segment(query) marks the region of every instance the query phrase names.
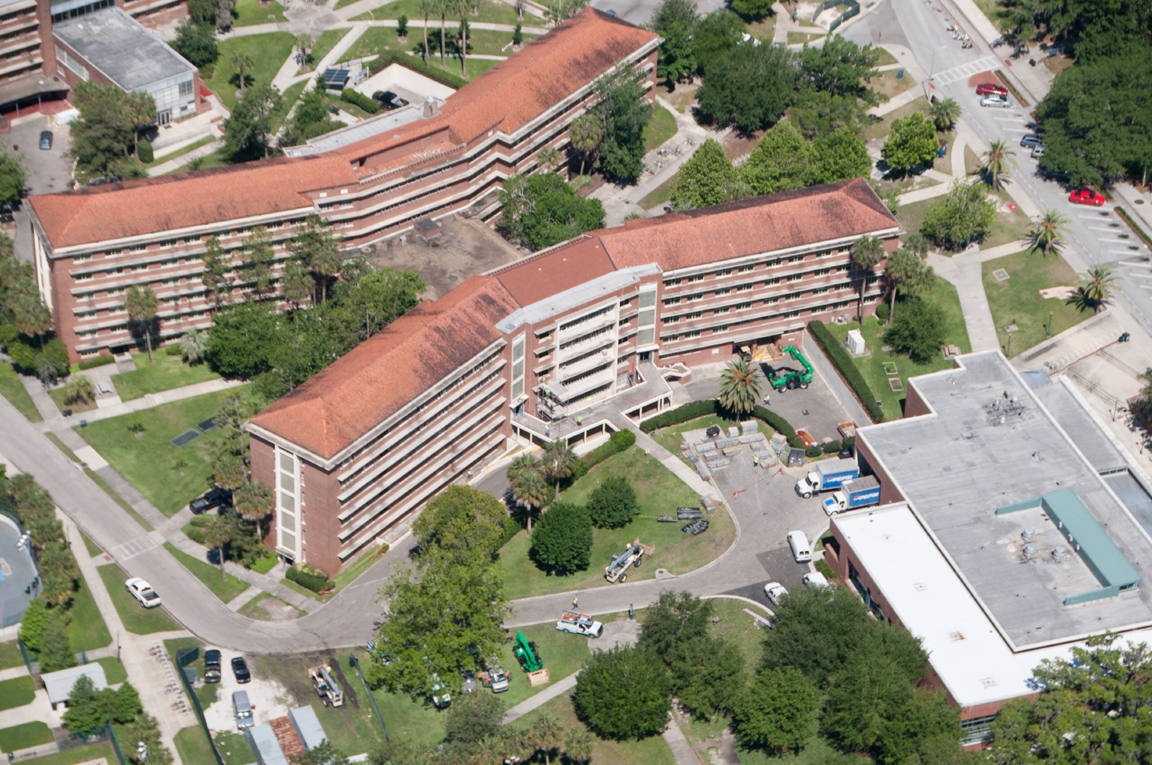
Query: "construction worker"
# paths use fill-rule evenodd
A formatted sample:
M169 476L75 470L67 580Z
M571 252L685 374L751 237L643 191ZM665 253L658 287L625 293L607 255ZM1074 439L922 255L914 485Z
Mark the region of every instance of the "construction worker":
M578 427L583 425L582 424L582 416L577 416L577 419L576 417Z
M759 466L759 459L758 455L754 452L752 456L753 456L754 466L757 467Z
M767 392L765 392L764 397L764 402L765 406L769 406L770 404L770 394Z
M573 601L573 608L575 611L578 607L578 596L574 596Z

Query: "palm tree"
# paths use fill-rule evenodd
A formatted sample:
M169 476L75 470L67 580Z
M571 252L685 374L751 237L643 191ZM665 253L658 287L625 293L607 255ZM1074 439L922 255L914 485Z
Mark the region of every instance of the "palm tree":
M157 313L158 305L158 299L150 286L146 285L133 285L128 291L125 301L125 307L132 320L138 324L145 336L150 362L154 364L154 360L152 344L152 325Z
M424 58L426 67L430 65L430 53L428 45L428 37L427 32L430 16L436 12L438 0L420 0L419 8L419 12L424 18L424 26L423 30L424 44Z
M207 330L199 328L193 328L186 333L181 339L180 347L182 355L187 362L194 364L204 359L206 355L209 338L209 334Z
M1029 232L1028 236L1033 251L1039 250L1044 254L1051 252L1058 254L1063 243L1065 235L1070 235L1070 231L1067 227L1069 219L1054 209L1048 209L1036 223L1035 227Z
M526 509L528 531L531 535L533 510L538 507L546 498L547 484L544 478L545 472L545 465L534 456L526 453L515 457L506 472L517 504Z
M441 67L445 68L445 58L446 36L445 28L446 22L446 17L451 8L453 0L436 0L435 11L440 17L441 22L440 37L440 47Z
M924 262L911 249L901 248L894 252L886 264L884 275L888 288L890 301L888 323L890 324L894 318L895 299L900 287L915 278Z
M1096 314L1109 303L1112 291L1119 278L1108 266L1095 266L1084 274L1079 274L1081 280L1074 295L1070 298L1071 302L1082 308L1092 308Z
M273 512L274 498L270 488L259 481L246 480L233 491L233 504L238 514L246 520L256 522L258 535L263 538L262 520Z
M585 161L599 146L603 139L603 124L594 114L586 113L574 119L569 128L570 139L573 147L581 152L580 174L582 177Z
M209 516L208 522L204 527L204 541L211 548L216 548L222 580L226 580L227 576L224 567L224 552L223 547L234 539L234 529L223 516Z
M569 759L576 763L586 763L591 759L594 743L587 729L582 727L573 727L566 730L565 735L565 752Z
M930 106L930 114L938 131L945 132L953 128L961 113L961 109L957 102L950 98L936 100Z
M13 322L18 330L25 335L39 337L42 352L44 349L44 334L51 330L54 325L51 311L47 308L38 291L27 291L16 295L10 300L8 305L13 315Z
M302 33L296 36L294 40L294 45L299 51L301 68L307 70L307 62L308 52L313 49L314 43L310 35Z
M560 164L562 160L560 152L554 147L550 146L546 146L539 151L537 158L538 164L547 172L552 172Z
M865 235L858 240L851 246L851 260L860 283L860 294L858 316L862 325L863 321L863 300L867 282L867 277L871 275L873 267L884 258L884 249L880 239L873 235Z
M90 379L83 375L75 375L69 379L64 388L64 400L66 404L84 404L91 403L95 397L95 393L93 385Z
M537 720L530 731L536 750L544 754L546 765L550 765L550 758L560 747L563 743L564 735L564 729L558 717L552 714L546 714Z
M565 438L558 438L543 447L543 464L547 466L550 475L555 484L554 499L558 498L559 483L561 479L571 476L575 467L577 457Z
M233 68L238 71L241 97L246 93L246 84L245 71L251 71L254 67L253 60L243 52L238 50L232 52L230 56L230 62Z
M472 4L471 0L450 0L454 9L460 18L461 23L460 34L461 32L460 47L462 58L462 78L466 80L468 79L467 71L466 67L467 63L467 44L468 29L467 16L472 12Z
M1007 174L1009 167L1016 168L1017 164L1013 158L1016 152L1002 139L996 139L991 142L989 151L984 153L982 170L986 173L994 190L999 190L1002 177Z
M746 414L752 411L760 399L761 385L765 382L757 365L740 358L728 362L720 377L719 401L725 409L738 414Z

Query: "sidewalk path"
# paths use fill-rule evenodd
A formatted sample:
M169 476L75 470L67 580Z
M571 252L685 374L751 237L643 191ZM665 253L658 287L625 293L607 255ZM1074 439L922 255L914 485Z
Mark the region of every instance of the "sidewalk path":
M927 261L935 270L937 275L956 286L973 353L1000 349L995 324L987 300L983 284L980 251L977 247L949 257L930 252Z
M506 725L530 712L535 710L554 698L563 694L575 687L579 672L576 672L554 683L548 688L519 703L506 711L502 722Z
M70 429L82 419L88 422L93 422L151 408L168 403L237 387L246 384L242 381L217 379L160 392L149 394L139 398L65 418L50 397L38 382L22 375L25 385L45 420L35 426L42 432L57 432ZM32 392L34 387L40 390L42 398ZM44 401L53 408L48 412Z

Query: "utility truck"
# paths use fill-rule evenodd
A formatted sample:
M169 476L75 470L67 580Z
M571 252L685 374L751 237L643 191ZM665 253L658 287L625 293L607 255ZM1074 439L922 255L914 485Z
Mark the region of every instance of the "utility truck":
M836 460L827 460L816 463L813 470L808 473L795 484L796 492L806 499L816 493L838 489L845 481L859 478L859 469L855 461L851 459L838 459Z
M880 496L880 486L874 475L845 481L838 490L823 502L823 507L827 515L831 516L837 513L853 510L878 503Z
M600 622L596 621L590 616L571 611L565 611L557 623L557 630L597 638L602 634L603 626Z
M626 582L627 578L627 569L632 566L640 567L643 555L643 548L638 544L633 544L623 552L613 556L611 563L605 569L606 580L611 583Z
M323 701L325 706L340 707L344 703L342 691L332 675L331 668L325 664L307 669L309 676L312 680L316 691Z
M785 367L778 368L768 367L767 376L770 386L776 391L781 392L787 389L806 389L813 380L813 369L810 363L795 346L789 345L782 350L803 366L803 370L797 370Z

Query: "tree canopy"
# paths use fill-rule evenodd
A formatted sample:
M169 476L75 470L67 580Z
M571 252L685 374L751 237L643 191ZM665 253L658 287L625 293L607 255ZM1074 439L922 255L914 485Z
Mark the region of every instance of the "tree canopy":
M868 86L873 77L877 76L876 68L880 55L880 49L869 44L863 47L839 35L830 35L823 40L823 44L818 47L805 44L797 59L801 82L805 88L828 93L834 97L847 97L861 100L874 107L882 98Z
M593 540L592 523L587 511L583 506L562 502L558 502L551 505L541 517L531 536L530 556L536 564L547 571L562 575L584 570L588 568Z
M996 217L995 201L989 198L982 184L977 181L967 182L956 180L948 193L929 206L921 231L938 246L953 251L960 251L973 242L983 241Z
M666 725L671 707L671 684L668 669L654 654L638 646L615 648L593 654L578 677L572 699L578 716L600 737L618 740L644 738L656 734Z
M282 96L276 88L266 83L245 89L243 95L232 110L231 115L223 120L225 150L235 163L268 157L273 150L273 138L276 113L282 108Z
M422 548L437 548L445 552L462 557L477 555L495 557L503 540L505 519L509 516L505 507L493 494L463 486L452 485L429 502L413 524L412 529L414 536Z
M892 122L890 133L882 148L881 154L886 163L894 170L907 171L914 167L931 163L939 148L934 125L923 113L917 111Z
M28 176L24 163L25 159L23 153L13 153L4 148L0 148L0 202L11 204L20 198L22 191L27 184Z
M737 739L744 747L765 749L772 752L797 751L815 734L817 724L816 713L821 701L819 689L802 673L792 668L762 670L737 703L734 718Z
M724 57L740 44L746 25L738 15L730 10L723 8L706 15L698 21L692 35L691 48L697 67L697 73L705 74L716 60Z
M725 53L719 54L708 63L704 82L697 92L699 113L704 119L721 124L732 124L741 131L752 132L771 126L777 122L794 99L799 75L793 61L794 55L785 46L757 45L741 42Z
M607 177L618 181L631 182L638 178L643 169L643 159L645 148L643 132L652 116L652 105L647 101L645 89L640 83L642 75L629 66L622 66L598 79L594 85L595 103L590 111L602 120L603 134L599 150L601 170ZM586 214L591 217L591 211Z
M588 499L587 508L592 524L599 528L619 528L629 524L638 511L636 492L624 476L612 476L601 481L592 492Z
M695 3L690 0L663 0L653 13L651 23L652 29L663 38L658 57L658 76L665 77L674 83L696 72L697 66L691 40L699 18Z
M813 143L813 149L816 159L816 182L821 183L831 183L837 181L870 176L873 164L863 141L856 132L847 127L842 127L818 139Z
M540 173L527 176L513 176L505 181L499 196L504 213L501 227L507 237L513 241L526 244L536 251L575 237L584 232L600 228L604 226L604 211L601 201L578 195L573 186L554 173Z
M152 97L145 94L129 94L117 86L85 81L76 84L74 103L79 112L79 118L73 122L70 129L72 144L67 154L76 161L75 177L84 182L104 178L126 179L143 177L143 170L131 158L135 145L137 127L154 120L156 110Z
M670 201L679 209L703 207L728 201L728 191L733 183L738 180L739 174L719 143L709 137L681 167L675 178Z
M741 169L743 177L758 195L772 194L805 187L817 181L820 171L817 165L817 154L812 145L805 140L789 119L778 123L764 134Z

